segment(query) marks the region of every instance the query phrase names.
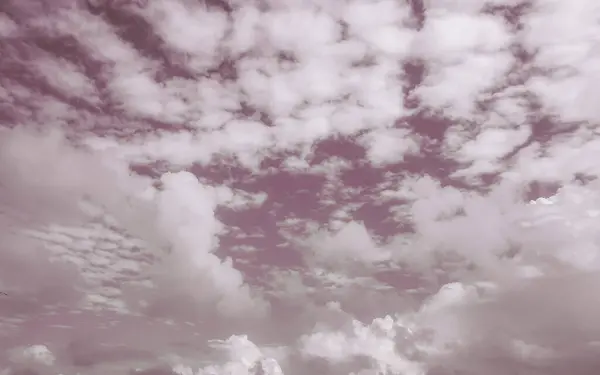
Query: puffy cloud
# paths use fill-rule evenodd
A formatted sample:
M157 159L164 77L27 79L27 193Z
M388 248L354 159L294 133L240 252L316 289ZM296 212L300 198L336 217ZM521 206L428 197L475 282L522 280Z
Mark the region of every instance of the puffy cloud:
M594 1L445 0L417 2L388 1L178 1L146 2L106 1L90 7L67 2L43 14L41 1L29 6L10 1L0 21L0 101L0 292L0 363L13 363L8 371L30 370L68 374L94 369L102 373L165 369L184 374L379 373L427 374L464 373L586 374L597 367L596 272L600 266L597 230L597 110L595 106L597 7Z

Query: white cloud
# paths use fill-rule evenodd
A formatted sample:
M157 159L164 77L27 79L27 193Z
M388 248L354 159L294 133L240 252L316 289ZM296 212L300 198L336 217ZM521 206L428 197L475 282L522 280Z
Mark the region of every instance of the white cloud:
M598 56L597 50L598 30L597 19L600 9L596 3L585 0L580 0L567 7L557 1L541 2L535 4L534 9L525 19L526 28L523 33L524 47L536 52L534 63L542 71L556 70L536 77L529 84L531 90L541 97L543 103L549 110L562 116L567 121L579 121L589 119L597 120L598 113L592 99L596 91L592 84L598 74L597 64Z
M446 65L438 66L433 65L432 71L426 78L424 84L416 89L414 94L421 98L424 104L433 108L443 108L443 112L449 116L461 118L468 118L475 110L476 100L480 99L484 91L492 88L501 82L513 62L513 57L507 53L495 53L493 54L474 54L461 58L461 61Z
M470 166L456 173L455 176L466 175L474 175L482 173L492 173L501 170L503 167L498 163L502 157L508 155L518 147L524 144L531 135L531 131L529 127L500 128L491 126L487 127L483 126L476 138L462 143L459 150L455 154L458 160L473 163Z
M286 119L279 122L277 127L273 131L275 138L276 147L284 149L292 149L299 145L310 145L321 139L323 139L330 135L332 131L330 122L325 115L320 115L318 113L305 119ZM327 111L324 108L323 112Z
M424 2L427 10L432 13L446 11L458 12L470 14L476 14L481 11L487 6L504 6L508 7L520 5L522 0L488 0L484 1L472 0L427 0Z
M403 129L385 129L375 131L366 135L363 139L367 146L369 160L375 165L384 165L388 163L393 163L402 161L407 154L418 153L419 149L419 144L411 136L409 132Z
M323 233L308 241L308 244L311 249L311 253L309 257L314 258L317 262L330 266L345 268L346 266L354 264L363 265L367 265L382 261L389 259L389 255L385 250L378 248L363 224L355 222L349 222L338 231L331 235Z
M55 365L56 359L54 354L44 345L32 345L27 347L21 347L12 349L9 353L10 360L14 366L25 367L33 370L34 369L43 373L50 372Z
M143 210L144 202L137 200L138 195L149 185L149 181L129 175L127 167L108 155L96 154L75 148L67 142L60 130L36 132L22 127L5 132L0 140L2 153L3 194L8 204L17 204L24 212L31 213L42 221L52 218L59 221L63 214L78 215L80 199L88 198L107 208L111 214L131 225L130 229L141 235L143 226L143 211L133 212L133 207ZM137 219L133 219L137 214L141 214ZM33 148L37 153L30 152Z
M278 51L291 52L297 55L301 60L315 56L318 56L339 38L341 30L339 25L329 16L325 12L320 12L315 9L305 8L292 8L290 9L273 11L266 14L263 19L265 31L270 44Z
M65 60L56 59L39 56L33 64L37 69L51 85L55 87L69 97L80 98L95 105L99 104L100 100L94 86L89 78L82 72L80 68Z
M167 315L180 313L195 314L196 309L207 303L217 303L216 307L220 313L229 316L239 316L253 311L261 313L265 303L244 284L244 278L240 271L234 268L230 259L222 261L212 253L218 248L218 234L221 230L221 225L214 216L214 210L217 202L213 189L200 184L195 176L188 172L166 173L162 176L163 190L157 195L158 214L157 218L162 237L168 244L171 253L154 265L154 281L158 289L150 298L154 300L154 304L161 305L168 303L175 304L171 312L167 306L162 307Z
M425 374L424 370L418 362L409 360L396 351L394 338L396 333L389 325L394 323L390 316L383 319L375 319L369 327L357 321L352 322L351 332L317 332L301 337L301 348L303 355L326 359L334 363L350 361L356 356L364 356L373 361L366 367L383 372L397 372L409 375L418 375Z
M407 1L260 2L226 1L235 10L226 15L214 3L150 1L146 6L113 2L113 6L145 18L161 41L143 40L163 55L158 59L139 49L140 41L115 24L107 14L94 15L81 6L62 6L50 16L28 14L23 25L1 18L0 29L7 66L25 64L61 94L116 111L96 114L17 76L3 77L1 120L20 127L0 130L0 292L1 350L39 343L51 349L55 366L67 375L77 361L90 361L102 374L164 364L188 374L281 372L373 374L377 371L420 375L439 367L447 371L504 374L504 363L550 375L561 373L574 358L591 363L589 341L599 341L594 273L599 267L597 182L572 183L600 176L596 125L597 5L591 1L532 1L521 18L524 27L519 31L504 18L520 1L426 1L425 23L420 31ZM416 108L406 109L407 59L423 61L425 77L410 94L420 99ZM556 185L559 191L544 204L528 202L533 183ZM452 124L439 142L428 136L427 113ZM209 339L230 337L226 359L206 349ZM62 61L47 41L55 38L71 47ZM187 78L172 77L163 59L192 73ZM534 59L521 66L513 47L523 47ZM131 163L151 171L154 178L135 176ZM231 67L226 81L214 71L222 63ZM547 130L529 123L547 117L553 119ZM266 347L285 347L278 358ZM82 47L81 62L69 54ZM164 362L165 349L178 355ZM560 133L545 138L541 131ZM570 121L583 123L572 130Z
M413 54L425 60L428 65L428 71L423 86L418 88L415 93L427 105L433 108L442 108L449 116L468 117L474 110L474 104L484 90L492 88L501 82L513 62L514 58L507 50L514 37L499 17L472 14L441 12L434 12L427 17L426 24L413 41Z
M200 71L213 65L217 56L219 44L224 37L227 29L227 17L223 12L209 11L200 4L193 4L189 2L174 1L176 2L155 1L150 3L142 12L153 24L156 30L169 48L187 55L187 66Z
M512 35L508 33L508 29L499 17L479 15L470 15L462 13L440 13L439 15L434 13L427 20L424 27L418 35L414 43L414 49L421 57L438 59L444 62L450 62L458 60L469 52L495 52L507 48L512 39Z
M160 225L165 231L165 235L176 234L174 246L180 251L189 252L191 262L201 261L204 254L212 251L217 244L214 237L217 229L217 223L214 217L214 210L215 204L212 194L204 187L199 184L197 179L191 174L186 172L181 172L174 174L168 173L160 178L165 189L159 193L158 200Z
M344 89L344 80L341 73L339 64L345 62L341 59L315 57L317 58L307 59L295 70L291 72L291 79L295 87L303 93L305 100L316 104L336 99Z
M254 48L259 40L259 27L261 19L261 12L254 7L246 4L241 6L236 9L233 15L234 19L230 36L226 40L225 44L230 50L233 55L236 56Z
M351 30L357 36L362 37L370 31L393 24L398 24L408 18L409 12L408 6L389 0L381 0L370 3L366 3L359 1L351 1L347 7L343 8L342 16L343 20L347 22Z
M156 64L143 57L132 45L120 39L111 27L100 19L84 12L71 10L62 14L56 26L60 34L72 35L86 48L93 57L106 62L110 68L105 68L100 74L109 79L109 92L116 106L134 115L178 121L183 103L173 103L173 99L166 97L163 88L152 77ZM164 112L168 109L174 113Z

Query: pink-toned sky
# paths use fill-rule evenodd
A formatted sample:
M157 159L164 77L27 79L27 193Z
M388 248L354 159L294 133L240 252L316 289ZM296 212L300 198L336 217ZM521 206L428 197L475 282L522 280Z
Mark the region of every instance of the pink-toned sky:
M2 0L0 8L0 375L27 374L52 375L100 374L259 375L392 375L591 375L600 372L600 309L599 164L600 1L584 0Z

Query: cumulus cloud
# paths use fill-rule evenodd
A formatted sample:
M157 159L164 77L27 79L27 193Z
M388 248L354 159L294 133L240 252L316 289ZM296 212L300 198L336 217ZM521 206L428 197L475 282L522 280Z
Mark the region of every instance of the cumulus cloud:
M0 293L0 362L10 364L6 371L66 374L169 371L181 374L396 374L429 375L455 373L589 374L597 365L597 300L594 293L600 261L597 236L598 198L596 78L599 7L591 0L563 3L555 0L423 1L213 1L67 1L50 10L41 3L8 1L0 25Z

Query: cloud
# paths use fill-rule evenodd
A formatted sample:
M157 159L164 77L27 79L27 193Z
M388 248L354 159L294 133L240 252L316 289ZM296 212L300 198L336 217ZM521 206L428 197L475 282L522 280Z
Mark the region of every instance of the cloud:
M177 0L136 4L120 1L97 3L93 9L67 2L41 14L42 2L29 6L10 1L0 22L0 87L0 281L0 343L3 352L14 354L15 372L24 366L67 374L94 369L99 372L170 369L187 374L217 374L225 372L372 374L376 371L426 375L464 373L587 374L596 364L596 284L599 254L597 230L597 114L593 84L597 79L597 6L592 0L578 0L567 6L555 0L426 1L262 2ZM36 367L22 348L51 351L54 363ZM231 352L227 356L212 349L215 339Z

